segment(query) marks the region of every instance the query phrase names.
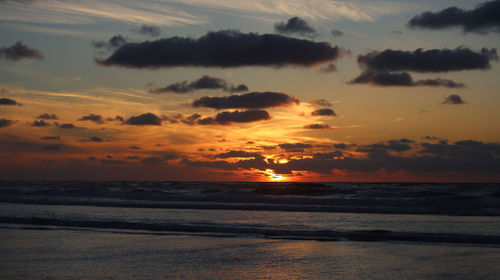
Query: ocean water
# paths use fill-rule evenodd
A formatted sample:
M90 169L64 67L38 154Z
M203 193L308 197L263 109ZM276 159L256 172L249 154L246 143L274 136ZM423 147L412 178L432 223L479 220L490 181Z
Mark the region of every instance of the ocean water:
M498 279L500 272L500 184L296 183L202 183L164 182L0 182L0 279Z

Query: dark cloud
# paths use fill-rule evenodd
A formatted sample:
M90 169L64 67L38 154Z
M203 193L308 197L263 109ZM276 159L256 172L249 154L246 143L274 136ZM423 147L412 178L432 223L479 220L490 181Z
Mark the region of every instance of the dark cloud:
M312 148L313 146L309 144L301 143L285 143L277 145L281 148L289 152L302 152L306 149Z
M44 136L40 138L43 140L57 140L61 139L61 136L59 135L55 136Z
M138 160L141 158L138 156L129 156L124 159L131 160Z
M27 46L23 43L23 42L19 41L10 46L11 47L0 47L0 58L4 58L8 60L18 61L19 60L24 59L28 59L41 60L44 58L42 54L39 50L34 49Z
M120 165L125 164L129 164L129 162L120 160L106 159L102 159L100 162L103 164Z
M113 118L110 117L106 118L106 121L115 121L124 122L124 118L122 116L118 116L118 115Z
M159 165L164 164L166 163L164 159L157 157L148 157L141 160L141 163L152 165Z
M441 102L441 104L458 105L466 104L466 102L458 95L452 94L454 95L449 95L449 96L445 98L443 102Z
M71 123L62 123L64 124L55 123L57 127L58 126L61 129L76 129L80 127L77 127Z
M403 138L398 140L389 140L385 142L382 142L369 145L365 145L358 148L357 147L357 151L360 152L368 153L369 157L385 157L389 156L388 152L390 151L399 152L410 151L415 143L415 141Z
M269 66L278 67L291 66L312 67L325 62L332 62L344 54L345 50L325 42L316 42L270 34L243 33L233 30L224 30L215 32L209 32L205 35L197 39L182 37L174 37L138 43L127 43L118 48L112 55L105 59L96 59L97 63L104 66L119 66L133 68L153 68L186 66L199 67L231 67L254 66Z
M130 146L129 145L129 149L137 150L141 150L142 149L138 146L134 145Z
M323 108L325 109L319 109L312 112L311 115L316 116L337 116L337 115L333 110L328 108Z
M14 121L6 119L2 119L4 118L0 119L0 128L4 128L9 126L15 123L14 122Z
M228 92L239 92L248 91L248 87L244 84L236 85L229 84L225 79L207 76L206 74L200 78L196 80L191 82L185 81L171 84L165 87L161 88L150 89L150 93L175 93L180 94L189 93L198 90L206 89L217 90L222 90Z
M1 105L12 106L20 106L23 105L14 100L9 98L0 98L0 107Z
M328 101L329 100L323 99L318 99L314 100L311 100L309 103L314 106L329 107L333 106L331 105L333 104Z
M274 92L251 92L245 94L220 97L203 97L197 100L196 100L191 104L195 107L206 107L216 109L241 108L250 108L254 109L259 108L266 108L284 106L295 104L299 104L299 100L294 97L284 93Z
M500 0L495 0L482 3L478 5L472 10L466 10L456 7L452 7L436 12L425 12L412 18L408 23L409 26L415 28L436 29L443 29L453 27L458 27L462 28L463 32L471 32L485 34L489 32L500 33Z
M370 84L378 86L402 86L406 87L425 86L437 87L456 88L463 88L466 86L464 84L451 80L438 78L434 79L429 79L414 81L412 77L409 73L405 72L398 73L378 72L367 72L362 73L357 77L349 82L351 84Z
M31 122L31 126L36 127L43 127L50 126L50 123L48 123L43 120L35 120L32 124Z
M231 151L227 152L214 155L213 157L216 158L226 159L227 158L239 158L237 157L244 158L262 158L262 155L258 154L260 153L255 153L243 151Z
M344 155L342 152L338 151L333 151L335 152L321 153L315 153L313 156L314 159L330 159L334 158L343 157Z
M331 145L336 149L343 150L347 149L348 145L343 143L340 143L336 144Z
M156 26L150 25L142 25L142 26L136 29L133 29L133 32L134 31L141 34L146 35L153 37L157 37L160 36L161 32L160 28Z
M380 72L406 71L423 72L442 72L466 70L480 69L485 70L491 67L490 61L498 60L497 49L489 49L483 48L479 53L464 47L459 47L455 49L432 49L428 50L418 49L414 51L404 51L387 49L381 52L371 52L367 54L358 56L358 62L365 71Z
M261 110L252 110L240 111L236 110L231 112L226 111L217 114L214 118L212 117L200 119L196 122L200 125L229 125L233 123L242 123L253 122L272 119L267 111Z
M100 115L92 114L88 114L90 115L83 116L77 120L80 121L90 121L95 123L100 124L104 123L104 120L102 116Z
M278 33L283 34L291 35L295 34L306 37L313 37L317 35L316 30L309 25L305 20L299 17L292 17L286 22L279 22L274 24L275 31Z
M308 124L310 125L305 125L304 128L307 129L331 129L331 127L329 125L325 124Z
M103 41L92 41L91 44L95 49L102 49L113 50L117 49L121 47L129 42L128 38L125 37L119 34L110 38L107 42Z
M129 118L129 119L125 121L125 124L132 125L161 125L161 119L157 116L154 114L150 113L146 113L138 116L133 116Z
M53 120L58 120L59 118L54 114L53 114L46 113L42 114L37 117L38 119Z
M44 145L42 148L42 150L47 151L58 151L62 149L62 145L58 144L53 144L51 145Z
M103 139L99 137L93 136L94 137L90 137L88 141L95 142L101 142L105 141Z
M343 36L344 34L344 32L338 29L332 29L330 32L332 36L337 37Z

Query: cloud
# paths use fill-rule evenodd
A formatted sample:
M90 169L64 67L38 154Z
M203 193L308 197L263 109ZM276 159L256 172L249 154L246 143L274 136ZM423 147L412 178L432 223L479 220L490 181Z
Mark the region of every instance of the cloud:
M125 164L129 164L129 162L120 160L106 159L102 159L100 162L103 164L120 165Z
M351 84L362 84L366 83L381 86L404 86L408 87L421 86L446 87L449 88L462 88L466 86L461 83L446 79L437 78L414 81L411 75L407 72L399 72L402 71L409 71L427 73L444 72L479 69L484 70L492 68L490 62L498 60L497 49L488 49L484 48L477 52L464 47L459 47L454 49L434 49L428 50L418 49L414 51L404 51L387 49L381 52L374 51L367 54L358 56L358 63L364 71L359 76L348 82Z
M338 29L332 29L330 32L332 36L337 37L343 36L344 34L344 32Z
M452 7L436 12L425 12L412 18L408 23L410 27L414 28L433 29L438 30L453 27L458 27L462 28L463 32L470 32L484 34L491 32L500 33L500 0L494 0L492 1L484 2L478 5L473 10L466 10L456 7Z
M335 152L321 153L317 153L313 154L313 158L316 159L330 159L335 158L342 157L345 155L340 151L333 151Z
M307 129L331 129L331 127L329 125L325 124L308 124L310 125L305 125L304 128Z
M44 57L40 51L33 48L26 46L23 42L19 41L8 47L0 47L0 58L4 58L8 60L16 61L24 59L43 60Z
M13 123L14 125L14 121L2 118L1 120L0 118L0 128L4 128L12 125Z
M130 146L129 145L129 149L137 150L141 150L141 147L134 145Z
M35 120L32 124L31 122L31 126L36 127L43 127L50 126L50 123L48 123L43 120Z
M315 100L311 100L309 103L314 106L329 107L333 106L332 105L332 103L325 99L317 99Z
M88 114L90 115L83 116L77 120L80 121L90 121L95 123L100 124L104 123L104 120L102 116L101 115L93 114Z
M152 37L156 37L160 36L161 32L160 28L158 26L150 25L143 25L138 28L132 30L140 34L147 35Z
M161 119L157 116L154 114L150 113L146 113L138 116L133 116L128 119L123 123L130 125L161 125Z
M66 123L60 124L56 122L55 124L58 128L63 129L76 129L81 127L77 127L71 123Z
M45 113L40 115L36 118L38 119L53 120L58 120L59 118L54 114Z
M191 82L185 81L177 83L174 83L162 88L151 89L149 92L154 93L175 93L180 94L189 93L197 90L208 89L214 90L217 89L222 90L228 92L237 92L248 91L248 87L244 84L236 85L229 84L225 79L207 76L206 74L200 78L196 80Z
M442 72L479 69L484 70L491 68L490 62L498 60L497 49L492 49L482 48L479 53L464 47L459 47L454 49L432 49L428 50L418 49L414 51L404 51L387 49L381 52L371 52L367 54L358 56L358 62L366 71L383 72L403 71L424 72Z
M313 37L317 35L316 30L309 25L305 20L299 17L292 17L286 22L279 22L274 24L275 32L282 34L291 35L295 34L306 37Z
M240 111L236 110L236 111L229 112L227 111L219 113L214 117L216 118L211 117L197 120L198 125L229 125L233 123L242 123L253 122L272 119L267 111L261 110L252 110Z
M14 100L9 98L0 98L0 107L1 105L10 106L20 106L23 105Z
M90 137L88 141L95 142L103 142L104 140L102 138L94 136Z
M462 105L467 103L458 95L452 94L445 98L443 102L441 102L441 104L458 105Z
M203 97L192 102L193 107L204 107L216 109L241 108L249 108L253 109L286 106L294 104L299 104L299 100L285 93L275 92L252 92L244 94L219 97Z
M285 143L277 145L281 148L289 152L302 152L306 149L312 148L313 146L309 144L301 143Z
M215 158L227 159L228 158L264 158L259 153L255 153L243 151L228 151L230 152L220 153L213 156Z
M129 42L129 39L125 37L120 34L119 34L110 38L107 42L103 41L92 41L91 43L92 47L96 48L97 49L102 49L113 50L117 49L126 44Z
M58 151L62 149L62 145L60 144L52 144L50 145L46 145L42 146L42 150L47 151Z
M44 136L40 138L43 140L60 140L61 138L61 136L59 135L55 136Z
M141 163L152 165L159 165L164 164L166 163L164 159L157 157L148 157L141 160Z
M462 83L456 82L452 80L439 78L433 79L429 79L414 81L411 75L407 72L395 73L381 72L383 73L375 72L364 72L349 82L351 84L370 84L378 86L402 86L406 87L427 86L435 87L458 88L462 88L467 87Z
M226 67L263 66L282 67L289 66L312 67L322 63L335 61L347 51L325 42L316 42L270 34L242 33L235 30L223 30L215 32L209 32L205 35L197 39L182 37L174 37L138 43L127 43L119 48L107 58L103 59L96 58L97 63L104 66L119 66L131 68L146 68L155 69L165 67Z
M325 109L319 109L312 112L311 115L316 116L337 116L337 115L333 110L328 108L323 108Z

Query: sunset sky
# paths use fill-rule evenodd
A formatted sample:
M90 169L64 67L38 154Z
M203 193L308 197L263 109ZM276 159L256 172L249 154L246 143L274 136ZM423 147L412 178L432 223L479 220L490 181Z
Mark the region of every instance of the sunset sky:
M464 0L253 0L107 0L0 0L0 179L101 180L277 181L500 181L500 70L497 51L500 46L500 1Z

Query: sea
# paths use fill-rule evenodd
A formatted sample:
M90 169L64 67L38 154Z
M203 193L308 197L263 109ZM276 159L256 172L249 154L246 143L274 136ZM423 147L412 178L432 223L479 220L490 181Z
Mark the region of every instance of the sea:
M500 279L500 183L385 183L225 182L98 182L2 181L0 185L0 279L246 279Z

